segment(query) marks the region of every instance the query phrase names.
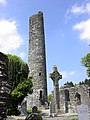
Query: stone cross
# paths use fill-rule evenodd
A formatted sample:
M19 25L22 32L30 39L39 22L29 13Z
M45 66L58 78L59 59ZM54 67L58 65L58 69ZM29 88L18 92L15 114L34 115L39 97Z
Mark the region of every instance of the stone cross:
M59 80L62 79L62 74L61 76L57 69L57 66L55 64L53 67L53 72L49 74L51 75L49 77L53 80L54 88L54 97L55 107L55 111L57 115L58 113L59 108L60 109L59 101L60 102L59 89Z

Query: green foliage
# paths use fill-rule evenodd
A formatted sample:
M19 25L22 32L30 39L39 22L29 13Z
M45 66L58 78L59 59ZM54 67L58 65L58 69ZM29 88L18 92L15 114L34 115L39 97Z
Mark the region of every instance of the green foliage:
M48 102L51 102L53 97L52 94L49 94L48 97Z
M74 118L71 120L78 120L78 118Z
M30 110L29 108L27 111L27 114L31 114L32 112L31 108ZM38 110L37 113L40 114L43 112L40 110Z
M70 117L69 115L67 119L64 120L78 120L78 116L76 115L71 115Z
M9 54L7 55L9 60L8 67L8 82L12 87L12 89L18 85L23 79L27 79L29 71L28 65L24 62L20 59L22 58L18 58L20 57L13 55Z
M81 85L89 85L90 87L90 79L85 79L84 81L80 81L80 82L75 84L72 82L68 82L63 85L70 85L68 86L73 87Z
M88 77L90 77L90 53L89 53L81 59L81 61L82 65L86 67L87 68L86 72L87 72Z
M31 108L30 110L29 108L27 111L27 114L31 114L32 112Z
M78 120L78 118L72 118L74 119L70 119L73 120Z
M18 99L18 104L21 103L24 98L27 94L28 93L30 93L31 95L32 91L32 87L33 85L31 79L33 78L29 78L27 79L25 81L25 79L18 84L16 88L15 86L15 88L11 93L11 94L13 98L13 99L17 101Z
M90 87L90 79L85 79L84 81L80 82L79 81L79 85L89 85Z
M10 106L9 106L8 110L12 112L9 112L13 114L13 108L14 110L14 114L18 114L18 108L17 106L21 103L23 99L27 94L28 93L32 93L32 83L31 79L33 78L28 78L29 69L27 64L26 63L22 61L20 57L14 55L8 54L7 56L9 60L8 65L8 79L7 81L10 86L11 84L12 89L11 90L10 96L11 96Z
M66 81L68 82L63 85L69 85L70 87L74 87L74 86L73 82L70 82Z
M16 111L16 108L11 108L13 109L8 108L10 109L7 109L6 114L10 116L11 115L20 115L20 110L18 108Z

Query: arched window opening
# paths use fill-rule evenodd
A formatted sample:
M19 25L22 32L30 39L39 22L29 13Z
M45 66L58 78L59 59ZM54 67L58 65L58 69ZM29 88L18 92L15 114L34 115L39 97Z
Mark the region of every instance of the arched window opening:
M70 101L69 92L70 91L66 89L65 92L65 101Z
M67 89L63 92L65 92L65 113L68 113L69 108L68 107L70 99L69 94L69 90Z
M81 95L77 92L75 95L76 103L77 105L81 105Z

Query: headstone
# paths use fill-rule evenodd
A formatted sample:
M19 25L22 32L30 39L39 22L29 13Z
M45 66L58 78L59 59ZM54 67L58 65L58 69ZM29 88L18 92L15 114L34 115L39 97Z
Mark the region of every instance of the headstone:
M21 104L21 115L27 116L27 101L25 97Z
M37 113L37 107L35 105L32 109L32 113Z
M89 120L89 116L88 107L87 105L79 105L81 106L77 106L78 115L78 119L81 120Z
M55 103L51 102L50 103L50 117L54 117L56 115L55 108Z
M35 105L32 109L32 113L31 114L27 116L25 120L43 120L41 116L41 114L40 116L37 112L38 110L36 106Z

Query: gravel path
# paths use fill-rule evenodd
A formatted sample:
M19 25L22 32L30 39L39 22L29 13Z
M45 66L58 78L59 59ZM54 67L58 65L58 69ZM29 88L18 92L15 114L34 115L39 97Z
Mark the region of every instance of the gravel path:
M66 118L62 117L55 117L51 118L46 118L46 120L68 120Z
M72 120L72 117L68 116L64 116L62 117L58 117L48 118L44 118L47 120ZM76 118L74 115L73 118Z
M17 120L13 118L14 117L8 116L6 120Z

